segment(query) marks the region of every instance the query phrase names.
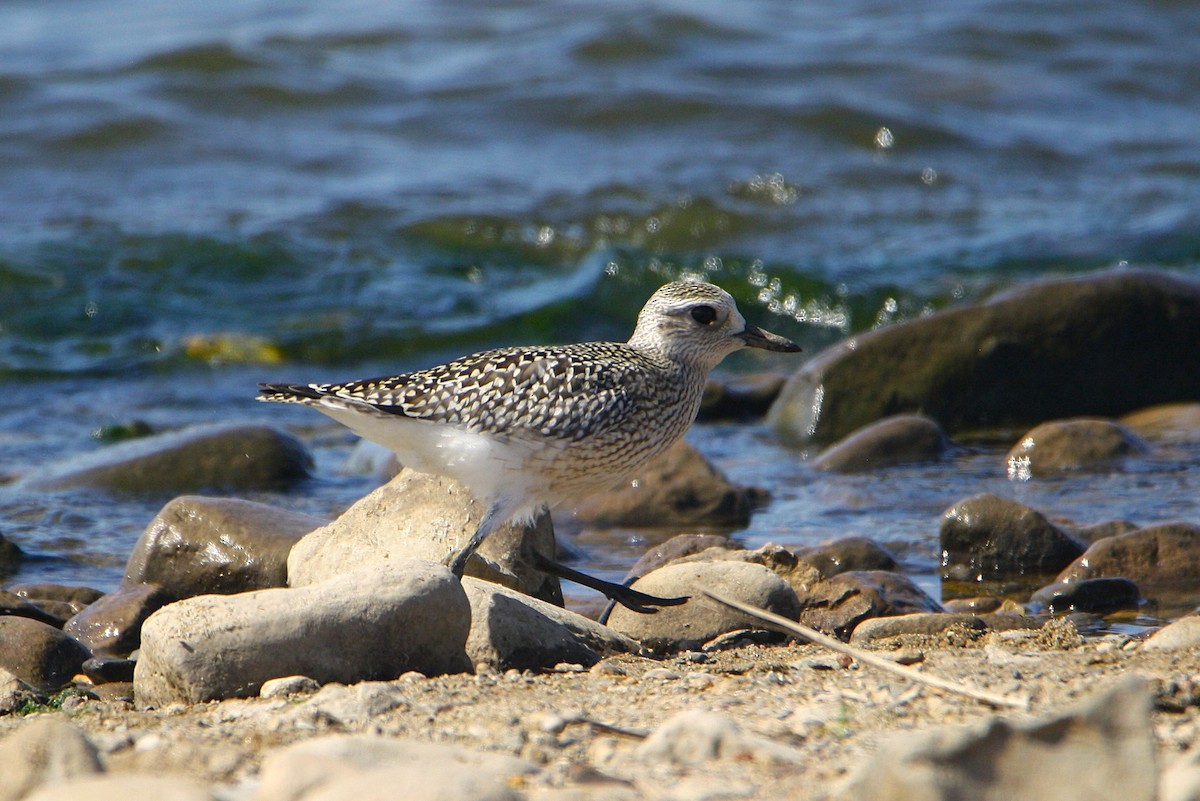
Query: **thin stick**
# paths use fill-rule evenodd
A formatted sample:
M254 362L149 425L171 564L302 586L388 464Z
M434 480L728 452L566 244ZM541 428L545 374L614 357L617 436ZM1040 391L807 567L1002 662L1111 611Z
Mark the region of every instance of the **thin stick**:
M859 661L944 691L960 694L999 707L1027 709L1029 705L1028 699L1019 699L995 694L935 676L923 673L910 667L904 666L868 651L849 645L809 627L763 609L704 590L703 594L719 603L776 626L834 651L848 655Z

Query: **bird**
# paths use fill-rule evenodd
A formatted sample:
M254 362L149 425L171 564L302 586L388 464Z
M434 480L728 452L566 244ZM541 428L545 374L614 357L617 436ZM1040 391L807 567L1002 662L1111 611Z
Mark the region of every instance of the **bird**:
M628 342L591 342L553 346L509 347L481 351L428 369L342 383L259 383L259 401L300 404L324 413L362 437L392 450L402 464L416 471L454 478L487 507L467 545L445 559L452 573L461 579L469 558L490 533L506 523L531 524L541 511L615 487L681 438L697 416L707 376L727 355L747 347L780 352L800 352L795 342L747 323L729 292L705 281L674 281L656 290L640 311ZM656 598L576 571L538 553L534 563L541 569L592 588L638 612L653 612L660 606L684 603L688 598Z

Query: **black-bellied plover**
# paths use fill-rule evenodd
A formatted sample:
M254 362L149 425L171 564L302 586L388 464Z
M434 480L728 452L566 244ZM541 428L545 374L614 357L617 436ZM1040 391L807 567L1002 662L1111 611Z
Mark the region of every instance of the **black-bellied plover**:
M454 478L488 507L469 543L446 559L453 573L461 578L468 559L491 532L508 521L530 524L542 509L612 487L677 441L696 417L708 373L727 355L746 346L787 353L801 350L795 343L746 323L729 293L707 282L673 282L656 290L639 314L633 334L627 343L597 342L545 347L512 347L485 351L428 369L393 376L332 384L262 384L259 400L298 403L318 409L363 437L393 450L402 464L415 470ZM638 609L686 600L655 598L576 572L540 554L538 566L596 589L627 606Z

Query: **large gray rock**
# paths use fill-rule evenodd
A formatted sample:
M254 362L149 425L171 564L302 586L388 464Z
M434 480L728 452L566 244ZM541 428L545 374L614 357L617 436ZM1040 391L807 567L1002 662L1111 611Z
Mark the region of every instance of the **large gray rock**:
M44 784L100 773L102 769L96 748L77 727L57 716L38 716L30 720L0 742L0 801L18 801Z
M1111 420L1078 418L1052 421L1038 425L1023 436L1010 450L1006 458L1009 478L1019 480L1057 475L1069 472L1101 472L1114 469L1126 458L1147 451L1145 443L1130 430Z
M395 560L385 565L366 568L319 583L296 589L270 589L230 596L199 596L166 606L147 619L142 631L142 646L135 673L135 692L139 705L159 707L174 702L194 703L230 697L257 695L264 680L300 674L322 682L352 683L369 679L388 679L410 670L433 674L470 669L464 649L470 623L470 607L460 583L443 566L415 560Z
M622 607L613 609L608 621L609 627L655 650L664 651L694 648L724 633L740 629L761 628L761 624L753 618L719 604L702 596L703 589L715 589L732 598L795 620L800 607L795 592L789 584L768 567L748 562L722 561L680 561L665 566L646 575L634 583L633 587L642 592L662 597L691 596L691 600L681 605L663 607L653 614L640 614Z
M69 682L91 655L78 641L56 628L32 619L23 617L0 617L0 665L22 681L36 689L49 692L57 690Z
M287 558L292 547L307 533L325 524L324 520L313 516L241 499L181 496L167 503L149 524L135 545L126 565L125 582L158 584L175 599L210 593L228 594L287 585Z
M521 797L513 787L538 769L533 764L506 755L472 750L465 747L412 740L355 735L335 735L304 741L269 753L263 762L258 789L253 801L340 801L351 798L361 801L389 801L401 795L409 801L448 801L452 799L475 799L479 801L518 801Z
M867 425L832 445L813 460L812 464L815 469L838 473L860 473L903 464L934 461L942 457L950 447L950 442L936 421L922 415L894 415Z
M368 565L382 565L396 560L419 559L441 562L462 547L476 529L485 509L462 486L447 478L435 477L406 469L389 482L358 501L334 521L304 536L291 550L287 563L289 584L295 588L311 585ZM500 583L542 600L561 606L563 602L558 579L534 568L529 556L531 549L551 558L556 553L554 531L548 515L542 515L532 527L504 526L489 536L467 565L467 574Z
M109 446L27 478L22 484L23 488L40 491L53 491L86 487L120 493L149 494L191 492L215 488L238 489L277 489L289 486L309 475L312 460L302 443L293 436L272 427L257 425L219 424L198 426Z
M959 502L943 513L939 534L943 563L943 578L973 581L994 581L1012 578L1055 574L1084 552L1084 546L1038 512L1013 500L984 492Z
M681 440L653 460L619 487L585 498L573 507L574 517L589 524L609 526L651 526L692 524L742 526L748 523L753 508L765 496L762 491L738 485L727 478L688 442Z
M462 582L471 605L472 621L466 649L473 664L485 663L502 670L511 668L524 669L548 668L563 662L591 666L608 654L638 652L638 643L601 624L577 614L492 583L468 577Z
M1152 695L1145 678L1130 674L1071 710L1036 721L1014 722L995 717L979 725L900 733L887 739L838 797L856 801L934 801L958 799L985 801L1091 801L1102 798L1126 801L1154 801L1157 781L1156 757L1151 718Z
M1030 285L978 305L949 310L852 337L812 358L788 381L767 418L783 438L795 444L834 441L875 420L899 413L923 413L935 418L950 432L985 426L1031 426L1046 420L1084 415L1114 416L1157 403L1200 396L1200 285L1163 273L1122 270Z

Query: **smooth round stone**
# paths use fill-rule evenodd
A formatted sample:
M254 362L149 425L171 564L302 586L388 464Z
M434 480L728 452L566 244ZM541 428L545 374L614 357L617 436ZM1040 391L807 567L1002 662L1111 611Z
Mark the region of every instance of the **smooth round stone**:
M1030 600L1033 605L1057 613L1078 611L1102 614L1125 609L1137 609L1141 598L1137 585L1128 579L1120 577L1090 578L1068 583L1057 582L1043 587L1034 593Z
M1121 535L1098 540L1058 575L1057 580L1072 583L1091 578L1122 577L1135 583L1146 598L1179 606L1194 605L1200 601L1200 591L1195 578L1200 575L1200 527L1189 523L1172 523L1147 527Z
M943 554L943 578L953 577L957 567L965 580L993 581L1026 576L1054 575L1084 552L1083 546L1037 511L1018 502L988 493L983 493L959 502L944 512L939 532L940 547Z
M1146 444L1128 428L1110 420L1081 418L1044 423L1029 431L1009 452L1006 458L1009 479L1019 480L1056 475L1067 472L1101 472L1117 467L1124 458L1143 453L1147 450Z
M840 573L877 570L888 571L896 570L898 566L894 556L885 548L869 538L863 537L846 537L829 543L796 550L796 555L799 560L814 566L822 579L829 578Z
M826 449L811 463L815 469L837 473L861 473L903 464L934 461L942 457L950 447L950 442L936 421L921 415L898 415L879 420L860 429Z

